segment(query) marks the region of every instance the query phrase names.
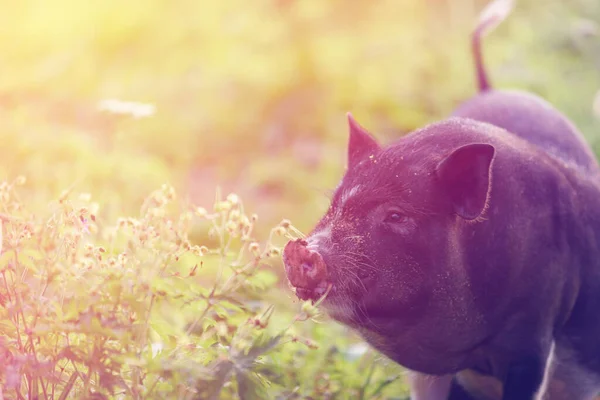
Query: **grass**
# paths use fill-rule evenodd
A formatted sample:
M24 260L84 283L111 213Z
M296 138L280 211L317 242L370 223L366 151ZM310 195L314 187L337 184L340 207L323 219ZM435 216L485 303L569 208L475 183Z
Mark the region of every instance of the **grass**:
M279 252L288 237L309 231L328 205L328 192L335 187L345 165L346 127L344 113L350 111L385 143L446 114L476 90L467 36L484 1L423 2L414 0L342 1L229 0L217 2L105 1L92 5L71 0L38 1L7 2L0 17L0 161L0 219L2 223L2 251L0 255L0 350L6 361L0 365L0 398L209 398L220 393L223 398L340 398L399 399L407 396L401 369L366 348L355 335L295 300L284 279ZM600 87L598 33L600 6L595 0L533 2L522 0L511 17L485 40L486 57L495 86L523 88L541 94L572 118L597 152L600 123L591 106Z

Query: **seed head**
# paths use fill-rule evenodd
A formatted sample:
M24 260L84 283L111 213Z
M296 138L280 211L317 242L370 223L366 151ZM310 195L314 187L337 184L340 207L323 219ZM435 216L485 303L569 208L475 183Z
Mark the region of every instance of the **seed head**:
M226 200L232 204L232 205L236 205L239 204L240 201L238 196L235 194L233 193L228 195Z
M249 250L254 253L258 253L260 249L260 245L256 242L251 242L249 246Z
M306 318L311 318L315 316L318 312L317 308L313 305L311 301L305 301L302 305L301 307L301 311L308 317Z

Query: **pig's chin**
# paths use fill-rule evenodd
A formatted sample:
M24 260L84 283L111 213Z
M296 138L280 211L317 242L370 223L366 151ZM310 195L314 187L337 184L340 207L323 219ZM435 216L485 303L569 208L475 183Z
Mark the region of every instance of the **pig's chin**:
M318 286L314 288L295 287L295 292L297 297L301 300L306 301L310 300L314 302L321 298L325 294L327 290L326 284Z
M367 292L358 297L355 293L351 294L336 291L334 286L334 288L324 301L321 306L328 315L335 320L351 327L371 328L372 329L382 323L390 322L397 317L397 308L386 306L379 304L371 304L365 300L362 296L370 296Z
M362 312L358 302L347 294L339 291L334 285L326 298L322 302L320 307L333 319L344 324L353 326L361 322L359 316Z

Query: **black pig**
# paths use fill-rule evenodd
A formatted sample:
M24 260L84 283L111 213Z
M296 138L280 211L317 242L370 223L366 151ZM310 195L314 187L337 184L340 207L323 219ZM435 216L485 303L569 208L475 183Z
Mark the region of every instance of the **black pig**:
M331 289L322 304L332 318L355 329L376 349L411 371L412 399L590 400L600 389L600 169L594 155L572 123L549 104L531 94L491 89L482 65L479 44L482 34L497 15L485 16L472 37L481 93L459 107L452 118L423 127L387 146L382 146L348 114L350 130L347 170L333 196L330 208L307 238L288 242L284 251L285 271L299 298L315 300Z

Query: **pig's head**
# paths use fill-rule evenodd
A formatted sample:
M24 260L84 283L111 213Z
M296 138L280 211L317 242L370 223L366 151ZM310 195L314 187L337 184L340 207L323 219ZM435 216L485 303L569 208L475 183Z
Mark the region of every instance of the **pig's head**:
M346 173L334 193L329 209L308 237L289 242L284 251L284 262L288 278L298 297L304 300L315 300L331 289L322 304L332 317L352 327L372 328L390 323L412 324L422 317L440 290L440 281L448 277L447 263L455 263L457 242L453 238L458 225L479 219L486 210L490 188L490 170L495 151L493 146L481 143L457 145L438 140L432 134L424 133L419 140L404 138L384 148L348 114L350 132Z

